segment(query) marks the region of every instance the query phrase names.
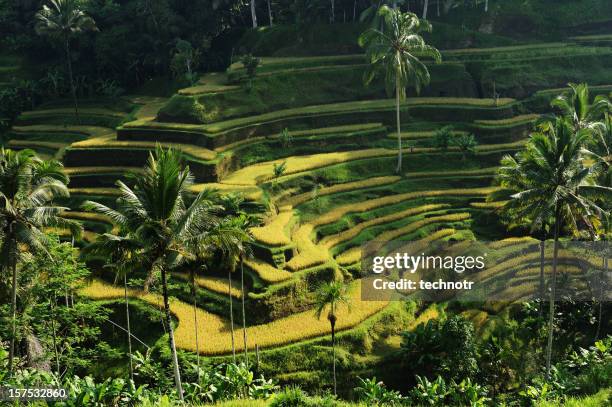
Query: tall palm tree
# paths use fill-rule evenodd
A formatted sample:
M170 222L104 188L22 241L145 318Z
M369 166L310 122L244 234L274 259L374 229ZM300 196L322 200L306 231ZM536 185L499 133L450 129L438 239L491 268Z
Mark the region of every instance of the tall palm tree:
M248 355L246 321L246 300L244 282L244 258L251 256L251 248L249 244L252 242L252 236L249 230L253 227L261 225L261 218L258 214L264 209L261 205L246 201L241 194L230 193L218 196L218 202L224 209L223 215L228 219L224 222L229 230L235 237L233 246L227 248L227 256L229 261L228 282L228 299L230 302L230 324L232 339L232 354L236 362L235 349L233 314L232 285L231 273L236 267L237 261L240 267L242 322L243 340L245 362L248 366Z
M592 138L589 144L587 153L595 162L595 167L598 173L598 181L601 185L610 186L612 187L612 113L605 113L602 120L596 123L592 132Z
M384 74L386 88L389 95L395 90L396 108L396 118L398 145L398 159L396 172L401 172L402 166L402 145L400 115L400 102L406 98L406 87L414 86L418 94L422 86L428 84L430 80L430 75L426 65L419 59L425 57L431 58L436 62L441 62L441 54L437 49L425 43L419 33L431 31L431 25L425 21L420 20L415 14L409 12L405 13L382 5L378 12L384 22L384 29L372 28L367 30L360 36L359 41L360 46L364 47L371 66L364 79L366 84L370 83L380 74Z
M561 228L565 225L576 231L580 223L592 231L594 218L606 216L606 211L597 204L596 198L612 199L612 189L594 184L594 169L585 164L583 149L590 136L590 132L585 129L575 131L573 124L565 118L557 118L553 121L542 123L539 128L539 132L532 134L524 150L512 157L508 156L504 157L498 176L502 187L513 189L517 186L514 176L523 179L520 188L514 190L506 208L521 217L532 219L533 228L540 228L549 218L553 218L553 236L554 240L548 327L548 336L546 354L546 372L549 377L552 351L559 239L561 234Z
M275 25L273 23L273 17L271 5L271 0L267 0L268 15L269 19L269 25L271 26Z
M241 297L243 342L245 363L248 367L248 349L247 342L246 319L246 307L245 303L246 299L246 293L244 283L244 263L245 257L247 257L251 254L249 243L253 240L249 229L254 226L253 218L244 214L238 217L237 217L232 220L232 227L241 232L242 239L238 242L237 249L239 257L241 280Z
M328 311L327 318L330 323L331 329L332 348L333 360L333 380L334 394L337 394L336 365L335 336L335 328L337 320L337 313L339 306L344 305L350 308L350 299L347 286L341 281L324 282L315 293L315 315L318 320L327 309Z
M256 11L256 5L255 0L250 0L250 6L252 21L252 27L257 29L258 25Z
M45 251L46 238L42 228L51 226L70 229L77 237L80 233L80 226L75 222L61 218L60 213L68 208L57 206L54 202L56 198L65 198L69 196L67 185L69 180L58 161L41 161L32 150L13 151L2 148L0 154L0 266L4 274L11 275L11 333L9 349L9 372L12 373L16 339L18 264L20 257L19 245L23 245L34 251Z
M589 145L587 154L594 162L593 166L597 174L597 183L603 186L612 187L612 115L606 113L599 126L597 126L593 132L593 137ZM612 216L608 216L599 226L598 234L601 240L609 243L612 226ZM603 305L602 296L605 285L600 285L599 305L598 316L598 323L596 333L596 339L599 338L603 316ZM604 244L604 249L602 250L603 276L607 273L610 253L609 245ZM608 201L601 202L605 209L609 211L612 210L612 202Z
M41 9L36 15L36 32L40 35L45 35L61 41L64 49L75 112L78 121L78 103L73 73L70 43L71 38L88 31L98 31L94 20L81 9L81 3L76 0L49 0L49 4L44 4Z
M99 236L97 240L85 248L84 253L104 255L107 260L105 267L110 268L114 270L116 280L122 280L124 291L124 297L126 320L126 330L128 346L128 357L130 376L131 380L134 380L134 374L132 352L132 338L128 290L128 274L138 266L137 261L139 255L141 254L142 246L138 240L133 238L127 232L120 232L116 234L110 233L105 233ZM85 205L86 210L89 207Z
M570 120L575 130L586 129L595 129L601 125L601 120L605 113L612 113L612 106L606 96L600 95L596 96L591 102L589 87L586 83L579 84L569 83L570 92L560 95L551 102L551 106L559 110L561 114Z
M167 150L157 147L155 153L151 153L142 175L135 177L135 188L131 188L121 181L117 182L120 193L117 203L117 209L112 209L100 203L88 202L87 206L94 211L108 216L123 229L128 231L144 246L142 258L145 262L144 266L149 274L144 287L146 291L158 274L161 279L162 293L169 345L171 351L176 388L179 398L183 398L182 386L169 303L168 282L169 272L188 260L194 260L202 242L206 238L208 230L220 222L209 200L207 191L203 191L190 201L188 191L194 180L188 167L182 168L179 154L171 149Z
M211 262L213 254L220 252L227 259L235 259L242 250L243 242L249 239L245 231L236 220L240 218L229 216L224 216L222 220L213 226L203 235L198 244L197 252L199 258L205 262ZM195 273L191 271L190 276L192 287L194 314L194 320L196 336L196 347L198 374L200 369L198 328L197 311L197 302L195 278ZM215 202L221 214L228 209L224 206L218 204L226 202L212 190L210 195L211 203ZM235 350L233 338L233 308L231 294L231 275L230 273L229 290L230 309L231 315L233 353L235 357Z

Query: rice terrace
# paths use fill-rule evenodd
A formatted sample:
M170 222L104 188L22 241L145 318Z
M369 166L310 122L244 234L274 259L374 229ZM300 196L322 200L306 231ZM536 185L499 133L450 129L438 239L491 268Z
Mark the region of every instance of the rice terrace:
M603 0L60 0L0 0L0 405L67 406L599 406L612 405L612 275L609 264L612 223L612 2ZM437 267L409 266L407 254L440 260ZM408 291L406 275L421 281Z

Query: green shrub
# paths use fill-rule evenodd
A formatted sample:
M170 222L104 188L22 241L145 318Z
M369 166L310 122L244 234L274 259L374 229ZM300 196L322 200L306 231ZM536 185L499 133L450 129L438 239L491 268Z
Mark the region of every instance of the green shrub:
M566 361L560 366L573 372L577 375L575 384L577 388L581 393L586 394L593 393L603 388L612 387L612 336L609 336L602 340L595 342L595 344L587 349L581 348L571 353Z
M270 407L307 407L310 405L309 401L308 396L300 387L296 386L291 386L283 389L283 391L278 393L274 395L270 404Z
M472 323L460 316L454 316L443 322L430 320L427 324L418 326L412 331L402 333L401 353L405 367L417 372L428 370L438 374L442 374L450 378L461 378L474 377L478 371L478 366L477 362L478 352L474 330Z
M417 385L411 390L410 395L411 400L417 405L445 405L445 401L449 393L446 383L442 377L438 376L434 381L430 381L425 377L417 376Z
M417 405L441 405L483 407L487 405L490 399L486 397L487 393L483 387L467 378L458 383L452 379L450 383L446 383L443 377L439 376L434 380L430 382L426 377L416 376L417 384L410 392L410 398L413 403Z
M460 151L464 161L468 155L472 155L475 153L478 142L473 134L463 134L456 137L452 140L452 145L456 146Z
M365 402L370 406L394 406L402 404L403 398L399 392L387 389L382 381L377 381L375 377L368 379L364 379L358 376L359 384L354 390L360 400Z
M158 120L168 122L180 122L196 124L206 123L206 114L204 106L199 103L196 98L188 96L178 95L174 95L162 109L158 112Z
M433 137L432 143L433 147L437 148L444 151L448 149L448 147L452 144L453 136L452 132L453 130L453 126L447 125L435 131Z
M246 54L248 55L244 55L241 59L241 62L243 65L246 71L248 79L249 78L254 78L256 73L256 70L260 63L260 59L256 57L255 57L251 54Z

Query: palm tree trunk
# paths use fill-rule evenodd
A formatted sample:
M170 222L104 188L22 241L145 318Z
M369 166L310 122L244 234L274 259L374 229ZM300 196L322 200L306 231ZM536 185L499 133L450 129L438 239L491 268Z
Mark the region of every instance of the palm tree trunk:
M331 23L334 23L335 21L335 0L331 0L331 20L330 18Z
M268 11L269 21L269 25L272 26L273 26L273 18L271 6L271 0L267 0Z
M423 11L422 19L427 19L428 12L428 8L429 0L425 0L424 2Z
M74 81L73 74L71 56L69 41L69 38L66 36L64 40L64 44L66 55L67 65L72 97L75 110L75 117L79 123L79 112L78 101L76 93L76 89Z
M400 84L399 75L400 74L396 73L396 122L397 128L398 150L398 160L397 164L396 173L400 173L402 169L402 139L401 134L400 111Z
M488 7L489 9L488 4L488 0L485 0L485 13L488 12Z
M437 16L438 17L440 17L440 0L436 0Z
M178 360L171 318L170 311L167 283L167 276L165 267L162 265L161 270L163 297L165 315L166 323L168 328L169 344L171 350L176 389L180 400L183 401L183 393L180 373Z
M354 0L353 9L353 21L356 21L356 16L357 4L357 0Z
M192 292L193 307L194 315L195 339L196 349L196 361L198 372L197 371L198 380L198 384L200 381L200 375L201 377L200 368L200 362L199 341L198 330L199 330L197 314L197 296L195 283L195 279L192 275L192 288L191 286Z
M601 276L601 280L599 283L600 291L599 300L598 319L598 323L596 332L595 336L595 340L599 339L600 334L601 330L603 313L603 301L604 285L603 280L606 278L608 270L608 258L604 255L603 262L603 272ZM607 287L607 280L605 284Z
M50 305L51 313L51 319L52 339L55 359L56 365L56 373L59 378L60 372L60 366L58 349L57 344L57 335L55 327L55 307L57 299L54 293L53 301Z
M332 304L332 314L333 318L330 318L331 330L332 343L333 365L333 377L334 395L337 395L337 385L336 366L336 362L335 339L335 327L336 319L334 309L334 304Z
M551 291L549 307L548 336L546 355L546 375L547 379L550 379L551 360L552 354L554 318L555 308L556 285L557 269L557 264L560 222L560 210L558 206L555 210L554 244L553 253L552 273L551 286Z
M11 257L10 262L12 270L12 278L11 301L11 336L9 350L9 357L8 361L9 373L9 378L13 372L13 360L15 356L16 328L16 317L17 295L17 268L16 266L17 262L16 258L17 254L17 244L15 240L12 236L12 224L10 228L11 240L10 250L9 252Z
M540 241L540 278L539 297L540 301L538 313L540 318L543 316L543 308L545 293L545 276L544 272L545 266L544 268L545 260L545 241Z
M252 20L252 24L253 28L257 28L258 26L256 12L256 7L255 0L251 0L250 3L251 12Z
M246 324L245 301L244 277L243 260L241 256L240 260L241 274L241 289L242 311L242 321L243 335L244 349L245 363L248 368L248 360L247 337Z
M134 378L133 364L132 357L132 353L131 330L130 319L129 302L127 290L127 276L125 272L123 273L124 283L124 296L126 311L126 323L128 342L129 370L130 368L130 378L133 382Z
M233 306L233 302L231 294L232 289L231 272L231 268L228 274L228 294L230 306L230 320L231 336L231 340L233 360L234 364L236 363L235 341L234 336L234 329Z

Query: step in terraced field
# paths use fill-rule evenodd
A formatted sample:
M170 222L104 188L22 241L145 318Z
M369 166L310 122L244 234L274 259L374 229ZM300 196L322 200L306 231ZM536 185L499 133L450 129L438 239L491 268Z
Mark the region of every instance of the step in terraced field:
M223 179L222 183L234 185L258 185L274 178L274 167L283 164L286 166L284 175L294 174L349 161L366 159L378 157L391 157L397 155L397 150L382 148L376 149L358 150L334 153L328 153L294 157L256 164L238 170ZM526 142L522 140L517 142L500 144L482 145L476 148L476 153L504 152L508 152L519 149ZM404 154L435 153L440 153L439 149L429 148L410 148L403 149ZM447 151L454 152L459 152L458 148L454 147L450 147Z
M413 239L415 238L410 239L410 244L412 249L419 248L423 250L431 243L439 241L443 241L456 236L458 232L452 228L444 228L434 231L428 231L427 237L424 237L419 240ZM361 248L356 247L342 253L336 257L336 260L339 265L348 268L358 266L361 260L362 256Z
M303 144L320 146L330 143L337 144L354 142L359 140L364 141L373 141L382 136L386 133L387 129L382 123L366 123L362 124L353 124L303 130L293 130L285 129L280 133L274 133L266 136L254 137L234 143L215 148L215 151L220 152L232 151L233 153L243 155L248 149L255 148L267 143L278 149L279 145L285 149ZM282 139L287 136L287 140Z
M311 309L263 325L251 326L247 328L248 348L253 350L256 344L262 348L266 348L284 345L329 334L330 330L328 321L324 319L316 319ZM231 349L229 322L219 316L196 308L199 324L199 337L207 338L206 345L201 345L201 353L208 355L227 354ZM351 295L353 306L350 311L344 309L338 312L339 318L336 330L340 331L352 328L386 307L389 302L379 301L360 301L361 293L359 281L355 281L351 286ZM177 347L191 351L195 351L195 330L192 322L194 311L192 305L173 299L171 303L171 312L178 318L178 325L175 332L175 336ZM110 285L97 280L82 290L81 294L97 300L123 298L124 293L122 288ZM156 307L161 307L162 299L158 294L148 293L129 289L127 294L131 297L142 300ZM236 341L236 351L242 350L243 346L241 341Z
M32 125L13 126L8 136L13 139L34 140L39 139L49 141L74 141L81 140L92 137L97 137L108 136L114 133L113 129L106 127L82 125L67 125L45 124Z
M69 186L72 188L107 188L115 186L117 180L121 179L125 182L127 174L139 174L143 172L142 167L65 167L65 172L70 178Z
M121 123L126 116L125 112L116 111L104 108L92 107L80 108L78 115L75 114L74 108L54 108L24 112L16 119L16 125L22 126L26 125L47 124L63 125L74 124L101 126L113 128Z
M47 159L57 158L63 154L63 150L69 143L54 142L30 140L11 139L7 143L8 148L15 150L31 149L35 151L40 158Z
M387 176L385 177L377 177L369 178L359 181L342 183L327 187L318 188L314 191L293 195L291 190L288 190L286 195L277 196L277 205L287 205L296 206L312 199L319 197L346 191L350 191L369 187L385 185L397 182L402 178L398 176Z
M132 141L117 141L113 135L105 136L71 144L65 151L64 163L69 167L95 166L101 168L100 173L108 173L102 167L111 167L118 169L122 167L126 169L124 173L131 167L142 167L147 161L151 152L159 145L165 148L173 148L180 151L197 180L201 182L212 181L218 178L217 172L222 171L223 162L215 159L218 155L214 152L201 147L174 143L163 143Z
M292 128L298 126L306 126L313 128L347 124L354 124L357 119L363 123L380 122L393 125L393 112L395 100L378 100L340 103L282 110L270 113L225 121L206 125L171 123L155 121L138 120L124 124L118 128L118 139L123 140L143 140L173 142L193 144L213 149L224 145L233 143L246 139L280 132L285 128ZM513 99L482 99L460 98L409 98L402 105L402 114L407 121L411 117L420 117L436 121L461 121L479 119L498 119L511 117L516 103Z

